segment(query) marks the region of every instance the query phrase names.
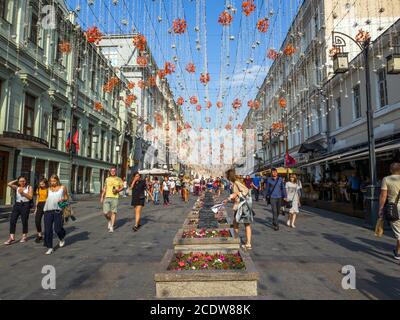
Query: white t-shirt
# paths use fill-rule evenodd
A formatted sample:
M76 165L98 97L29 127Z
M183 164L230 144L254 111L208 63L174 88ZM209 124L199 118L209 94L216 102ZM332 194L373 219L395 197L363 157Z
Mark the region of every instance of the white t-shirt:
M163 184L163 190L165 191L169 191L169 188L171 183L168 181L169 182L164 181Z
M175 187L175 181L171 181L170 184L171 188L174 189Z
M393 175L385 177L382 181L381 190L387 190L388 192L388 201L393 203L394 202L395 202L399 192L400 192L400 175ZM400 201L399 204L400 206Z

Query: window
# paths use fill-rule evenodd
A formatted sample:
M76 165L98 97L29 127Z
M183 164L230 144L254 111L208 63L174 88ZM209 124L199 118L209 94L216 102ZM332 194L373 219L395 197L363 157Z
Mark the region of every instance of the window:
M105 133L106 135L105 131L101 131L101 136L100 151L100 159L103 160L104 158L104 153L105 137Z
M6 19L6 12L7 14L6 5L6 0L0 0L0 17L4 19Z
M0 0L0 18L1 18L11 24L13 23L14 13L14 0Z
M360 91L360 87L361 86L357 85L353 88L353 119L356 120L360 118L361 118L361 102Z
M379 107L382 108L388 105L388 99L387 86L386 73L385 69L381 69L378 73L378 80L379 100Z
M42 138L47 141L48 141L49 125L49 113L48 115L47 113L43 115L42 129L41 130L42 134Z
M48 169L49 177L51 177L53 175L58 175L58 173L59 163L54 161L49 161L49 171Z
M341 99L340 97L336 99L336 122L337 128L341 128L342 126L342 106Z
M35 109L36 99L33 95L26 94L25 97L24 115L23 122L23 134L29 135L33 135L34 133L34 119Z
M96 66L97 65L93 64L91 70L90 69L91 75L91 90L94 91L96 90Z
M93 134L94 126L90 124L89 125L88 134L88 138L87 153L87 157L92 157L92 150L93 138Z
M38 43L38 27L39 19L38 12L37 8L32 6L31 9L30 26L28 31L29 33L29 39L33 44L37 45Z
M25 176L28 180L29 183L30 181L30 180L32 169L32 158L28 157L22 157L21 170L21 171L20 175Z
M59 119L59 110L55 108L53 108L52 118L51 127L51 132L50 147L53 149L58 149L58 137L57 122Z

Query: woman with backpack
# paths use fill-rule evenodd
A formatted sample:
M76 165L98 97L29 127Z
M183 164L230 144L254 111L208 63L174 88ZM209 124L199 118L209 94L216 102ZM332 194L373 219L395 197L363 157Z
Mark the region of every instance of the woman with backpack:
M28 223L30 211L33 199L33 189L27 182L27 178L23 176L19 176L17 180L12 181L8 183L8 187L16 191L16 196L15 203L13 207L10 219L10 232L9 239L3 244L10 245L16 241L15 239L16 225L19 217L21 216L21 219L23 227L22 237L20 241L21 243L25 243L27 241L28 227Z

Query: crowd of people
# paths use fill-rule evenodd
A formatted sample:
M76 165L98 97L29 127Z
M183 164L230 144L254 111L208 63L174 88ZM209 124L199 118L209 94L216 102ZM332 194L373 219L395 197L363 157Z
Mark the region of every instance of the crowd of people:
M259 203L260 199L266 202L265 208L270 208L272 213L272 224L275 231L279 230L279 214L287 215L286 225L291 228L296 228L295 222L301 208L302 183L296 174L290 174L287 182L285 177L279 176L277 169L273 168L270 177L250 176L240 177L236 175L234 170L230 170L226 173L226 177L212 177L206 178L197 176L192 179L186 176L172 178L167 176L161 177L143 177L137 172L133 173L130 184L125 178L118 177L116 168L111 168L101 193L100 200L107 223L109 232L113 234L117 216L120 196L126 197L130 194L132 198L131 203L135 213L134 224L132 228L135 232L140 229L141 213L144 206L151 201L155 206L160 205L162 195L163 204L165 208L171 205L171 197L179 196L183 202L188 202L190 195L198 196L203 192L212 192L219 197L226 192L229 196L222 203L233 202L233 224L234 230L238 235L240 223L245 225L246 240L242 247L251 250L251 225L254 217L253 200ZM66 187L62 185L57 175L52 175L49 180L42 178L35 190L23 175L8 183L8 187L12 188L15 192L15 201L10 218L9 239L3 244L10 245L16 242L16 227L18 219L21 218L22 226L22 236L19 242L24 244L28 239L28 223L31 210L35 214L36 237L35 242L42 243L47 248L46 255L54 253L53 239L54 233L58 236L60 249L64 246L66 233L64 228L65 212L70 206L70 200ZM400 163L393 163L391 167L391 175L383 179L381 189L379 216L383 218L388 202L396 209L397 218L390 222L397 241L393 254L396 259L400 260L400 221L397 216L400 209ZM338 184L340 192L347 202L350 198L347 189L349 183L352 190L356 190L361 185L354 174L349 182L343 178ZM42 228L42 219L44 223L44 232Z

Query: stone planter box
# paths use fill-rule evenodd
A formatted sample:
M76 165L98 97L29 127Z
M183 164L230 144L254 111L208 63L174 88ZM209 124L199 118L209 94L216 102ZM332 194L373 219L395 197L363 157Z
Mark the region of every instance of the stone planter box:
M257 283L259 279L259 275L249 255L241 250L239 251L245 264L245 270L185 270L183 271L167 270L169 265L173 258L175 253L173 250L168 250L163 259L160 266L160 272L155 274L156 294L156 298L195 298L200 297L204 298L209 297L250 297L257 296ZM233 251L214 250L215 253L228 253Z
M193 229L198 228L198 224L199 220L198 216L190 216L184 220L183 229ZM230 219L228 217L224 217L224 221L223 223L219 223L219 228L222 229L228 229L232 227ZM192 223L190 223L194 220L198 222L194 224Z
M175 251L198 251L227 250L239 250L240 246L240 238L235 238L233 229L225 228L229 230L231 236L226 238L217 237L213 238L182 238L183 231L187 231L190 229L180 229L174 238L173 243Z

